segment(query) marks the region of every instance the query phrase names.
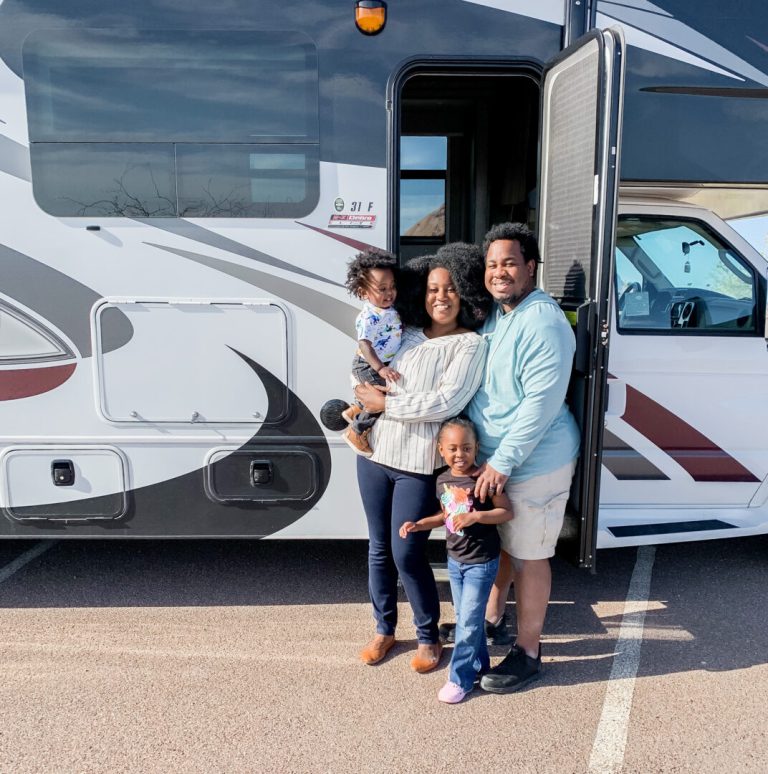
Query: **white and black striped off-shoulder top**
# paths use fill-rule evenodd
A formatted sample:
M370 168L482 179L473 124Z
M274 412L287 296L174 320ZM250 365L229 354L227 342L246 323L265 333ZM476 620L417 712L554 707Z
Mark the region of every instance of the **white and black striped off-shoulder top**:
M374 451L371 460L396 469L428 475L441 464L436 448L437 433L441 422L460 413L468 403L480 385L483 376L486 353L486 343L477 333L469 332L428 339L422 330L408 327L404 330L401 347L389 365L401 373L401 379L394 384L390 383L391 391L387 396L385 410L373 427L370 440Z

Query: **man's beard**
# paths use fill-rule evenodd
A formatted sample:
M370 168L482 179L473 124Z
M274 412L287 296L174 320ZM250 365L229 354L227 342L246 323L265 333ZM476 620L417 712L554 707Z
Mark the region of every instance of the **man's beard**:
M530 293L534 288L534 284L529 284L522 288L518 287L511 293L503 297L494 296L494 298L497 303L504 306L514 307Z

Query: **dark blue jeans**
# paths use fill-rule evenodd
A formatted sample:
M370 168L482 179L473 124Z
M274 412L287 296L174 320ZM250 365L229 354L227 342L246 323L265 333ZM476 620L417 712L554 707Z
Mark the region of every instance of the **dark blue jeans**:
M485 633L485 609L499 564L498 557L486 563L472 564L462 563L449 556L447 562L456 619L455 644L450 664L449 679L460 686L466 692L472 690L477 674L486 672L490 667L490 662Z
M398 535L399 527L406 521L414 521L437 512L439 507L435 492L435 476L402 471L379 464L363 457L357 457L358 481L368 524L369 538L369 592L373 607L377 633L394 636L397 623L397 580L399 575L412 609L419 643L432 644L438 642L439 600L436 585L426 552L429 531L411 533L405 540Z

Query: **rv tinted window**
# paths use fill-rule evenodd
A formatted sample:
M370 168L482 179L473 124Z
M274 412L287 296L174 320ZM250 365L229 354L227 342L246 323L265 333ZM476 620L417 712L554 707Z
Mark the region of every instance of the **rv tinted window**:
M191 31L56 30L33 33L24 45L24 70L31 142L253 142L278 138L283 142L304 142L317 140L317 67L314 46L302 34L281 32Z
M286 32L220 31L140 31L73 29L35 32L24 45L24 71L35 199L45 211L59 216L198 217L298 217L310 213L318 201L318 114L317 59L314 45L303 34Z
M34 195L38 204L44 211L57 216L76 216L175 217L176 211L173 144L136 144L38 143L33 146L31 157Z
M316 146L240 145L178 145L177 150L177 163L179 215L183 217L290 217L301 216L313 208L318 196L317 168L318 162ZM217 169L216 178L211 178L210 169Z

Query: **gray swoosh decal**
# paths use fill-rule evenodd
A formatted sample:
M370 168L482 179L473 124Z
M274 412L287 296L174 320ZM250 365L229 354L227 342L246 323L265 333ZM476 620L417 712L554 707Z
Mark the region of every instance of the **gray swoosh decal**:
M190 260L226 274L267 291L321 319L346 335L354 339L355 319L359 311L357 307L338 300L294 282L254 269L190 251L149 242L144 243L148 245Z
M0 244L0 266L2 270L2 292L35 312L65 333L78 349L83 358L90 357L92 353L89 314L91 307L103 297L93 290L64 274L26 255ZM103 342L103 352L113 351L128 342L133 334L133 328L129 320L117 309L118 315L110 315L110 332Z
M28 182L31 181L31 169L28 148L4 136L0 136L0 172L3 172Z
M137 222L160 229L209 246L213 247L293 273L333 285L340 286L337 282L305 270L236 241L185 220L177 218L134 218Z
M604 23L605 18L629 27L625 30L628 43L654 50L640 41L633 40L632 28L647 35L673 47L668 51L660 51L667 56L674 56L673 48L685 55L691 56L732 77L748 78L762 85L768 85L768 75L701 33L673 17L656 5L645 0L636 0L632 2L625 1L624 5L608 1L602 2L597 15L605 17L598 20L598 27L610 26ZM679 55L675 58L686 61L684 57Z

